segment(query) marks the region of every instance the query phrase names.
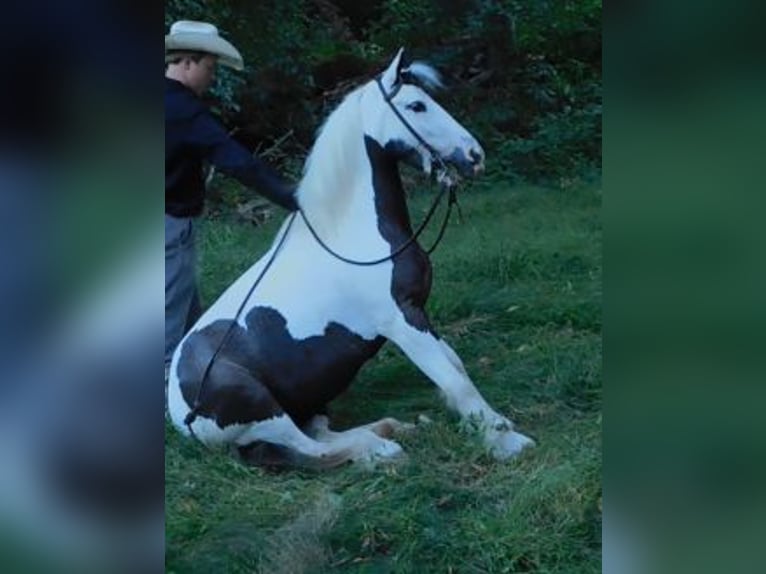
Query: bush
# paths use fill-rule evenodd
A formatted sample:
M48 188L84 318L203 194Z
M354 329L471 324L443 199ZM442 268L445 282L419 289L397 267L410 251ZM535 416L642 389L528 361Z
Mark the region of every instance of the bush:
M601 166L602 107L600 99L588 102L580 107L567 106L560 112L550 112L535 119L532 126L532 133L527 137L513 136L498 142L496 152L500 169L514 180L550 181L573 176Z
M201 19L215 23L242 52L248 68L241 74L222 69L213 91L217 109L228 128L238 128L238 138L249 148L267 147L293 129L277 165L283 170L299 162L313 143L315 130L348 86L384 67L399 47L405 45L414 57L427 59L445 74L451 89L439 98L448 110L478 136L488 153L490 170L506 178L539 182L575 176L581 171L601 168L601 0L534 0L526 3L512 0L374 0L362 9L353 0L265 0L258 2L183 0L166 0L165 26L178 19Z

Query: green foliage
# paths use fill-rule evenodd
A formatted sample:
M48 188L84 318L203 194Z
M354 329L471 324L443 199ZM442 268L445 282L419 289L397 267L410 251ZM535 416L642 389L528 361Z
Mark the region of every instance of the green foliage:
M585 108L568 108L562 112L546 114L535 119L531 136L524 138L517 136L503 139L497 143L498 162L502 173L514 180L531 179L538 181L557 181L573 174L583 174L590 167L600 166L601 152L601 126L602 112L600 103L592 103Z
M243 53L247 69L241 73L222 70L214 90L218 111L229 126L245 130L255 142L273 142L292 129L295 135L286 143L282 160L300 161L313 142L315 131L332 105L348 86L382 68L401 45L414 57L430 60L446 74L450 90L442 96L449 111L476 134L487 150L492 170L515 181L542 182L573 178L600 168L601 142L601 0L377 0L363 10L348 1L269 0L258 2L227 0L211 3L200 0L167 0L165 15L166 26L180 17L212 21Z
M588 31L600 33L600 22L602 6L601 0L541 0L529 2L514 1L504 2L517 17L519 41L521 47L532 52L545 52L552 38L564 38L581 31Z
M443 18L443 14L439 9L439 2L435 0L390 0L383 4L381 17L371 24L367 32L367 41L373 45L378 47L386 54L392 53L402 46L407 46L409 49L432 46L442 38L447 28L451 28L457 24L453 21Z

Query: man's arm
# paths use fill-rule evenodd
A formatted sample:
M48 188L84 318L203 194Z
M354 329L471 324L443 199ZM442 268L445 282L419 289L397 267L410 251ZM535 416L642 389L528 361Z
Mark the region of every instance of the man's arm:
M293 212L298 209L294 186L289 183L274 169L251 153L228 134L220 123L208 111L198 115L194 120L193 131L196 142L208 149L207 157L218 169L259 193L271 201Z

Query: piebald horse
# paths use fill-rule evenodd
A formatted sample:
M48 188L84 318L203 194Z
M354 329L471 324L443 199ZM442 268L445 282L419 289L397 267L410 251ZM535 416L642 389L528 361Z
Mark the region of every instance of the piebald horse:
M242 453L264 444L298 464L329 467L348 461L373 461L400 456L403 448L391 438L392 432L412 427L389 418L341 432L330 431L326 405L348 388L358 371L389 339L441 389L448 405L479 433L486 447L498 460L512 457L534 441L515 431L511 421L494 410L476 389L457 354L434 330L424 309L431 288L432 268L427 254L415 241L402 248L413 235L398 163L414 163L426 173L447 163L469 177L482 171L485 154L475 138L430 97L426 89L441 85L436 70L419 61L404 66L401 49L383 73L351 92L327 118L306 161L297 194L301 215L293 214L283 224L269 251L244 273L207 310L181 342L173 356L168 383L168 411L177 429L209 445L236 445ZM345 258L362 261L387 259L375 265L353 265L330 254L325 246Z

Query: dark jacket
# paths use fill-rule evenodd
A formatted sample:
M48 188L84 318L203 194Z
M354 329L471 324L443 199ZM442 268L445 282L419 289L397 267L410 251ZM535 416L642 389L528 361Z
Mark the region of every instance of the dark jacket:
M180 82L165 78L165 180L166 184L165 213L178 217L191 217L200 215L203 211L205 195L203 160L209 161L224 173L233 177L275 203L291 211L297 210L293 186L284 180L276 171L260 160L232 138L199 98L188 88Z

